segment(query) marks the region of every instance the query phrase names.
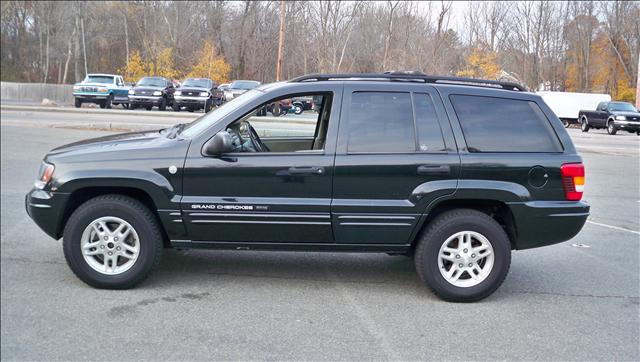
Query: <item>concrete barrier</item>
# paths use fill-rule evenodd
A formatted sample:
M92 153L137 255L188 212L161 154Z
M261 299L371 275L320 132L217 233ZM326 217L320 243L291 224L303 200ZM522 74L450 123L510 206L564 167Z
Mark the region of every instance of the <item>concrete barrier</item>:
M63 84L29 83L4 82L0 82L0 95L1 99L6 100L24 101L40 103L45 97L59 104L73 104L74 98L72 94L73 90L73 85Z

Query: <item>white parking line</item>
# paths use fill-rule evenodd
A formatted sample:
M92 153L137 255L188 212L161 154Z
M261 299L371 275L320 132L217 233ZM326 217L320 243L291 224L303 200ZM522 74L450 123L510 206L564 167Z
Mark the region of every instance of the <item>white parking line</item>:
M596 222L588 220L587 219L587 223L613 229L621 231L629 232L635 234L640 235L640 232L634 230L630 230L628 229L615 226L601 223Z

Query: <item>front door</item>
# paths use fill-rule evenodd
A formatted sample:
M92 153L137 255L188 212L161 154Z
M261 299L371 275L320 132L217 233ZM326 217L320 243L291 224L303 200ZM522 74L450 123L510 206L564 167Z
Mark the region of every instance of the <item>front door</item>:
M337 132L337 119L330 110L339 103L340 95L337 88L333 91L316 95L320 101L316 108L306 110L300 114L289 111L292 95L280 97L258 105L246 115L228 124L225 129L233 135L236 151L217 157L205 156L198 152L190 151L185 163L183 189L182 214L189 236L193 241L208 242L333 243L330 214L330 208L335 142L335 138L326 137L327 132ZM251 139L254 131L260 140Z
M333 187L332 218L336 242L343 243L407 244L428 204L437 198L455 192L460 166L460 159L457 153L452 131L438 93L433 87L422 84L409 85L375 84L359 84L355 82L345 84L339 137L336 154Z

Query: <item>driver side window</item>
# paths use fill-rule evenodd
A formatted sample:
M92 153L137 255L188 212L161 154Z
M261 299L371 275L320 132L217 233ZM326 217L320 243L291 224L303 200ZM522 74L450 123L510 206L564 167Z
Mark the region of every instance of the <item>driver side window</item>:
M231 136L234 152L284 152L288 153L313 152L321 152L324 148L331 107L331 95L326 93L317 94L290 95L273 99L255 108L245 116L235 121L227 127L227 131Z

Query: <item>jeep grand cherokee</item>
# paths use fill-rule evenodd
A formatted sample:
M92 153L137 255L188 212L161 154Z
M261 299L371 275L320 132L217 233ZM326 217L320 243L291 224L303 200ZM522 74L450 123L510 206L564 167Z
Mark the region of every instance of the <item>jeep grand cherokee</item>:
M419 277L441 298L452 301L476 301L493 293L506 277L511 262L511 251L545 246L571 239L581 230L589 213L589 205L581 201L585 179L582 161L563 126L539 96L527 92L518 84L470 79L434 77L412 73L310 75L257 88L188 124L157 131L115 135L74 143L54 149L45 156L34 188L25 198L29 216L52 238L63 238L64 253L71 270L84 282L98 288L129 288L142 281L159 261L163 247L219 249L372 252L413 255ZM311 97L315 106L299 114L284 114L275 122L256 115L269 104L301 97Z

